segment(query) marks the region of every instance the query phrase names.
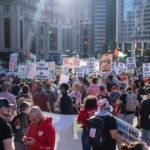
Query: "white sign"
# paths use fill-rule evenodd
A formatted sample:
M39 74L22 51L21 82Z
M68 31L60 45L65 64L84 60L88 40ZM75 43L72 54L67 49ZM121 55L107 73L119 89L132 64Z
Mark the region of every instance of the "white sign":
M144 77L149 77L150 75L150 63L144 63L143 66L143 71Z
M118 75L119 73L118 69L117 64L118 63L114 62L112 64L112 71L109 73L112 75Z
M49 66L49 62L36 62L36 79L45 80L49 79L50 71Z
M120 119L116 117L115 118L117 122L118 130L118 134L125 142L129 143L133 141L140 141L141 139L141 131L139 129L135 128L131 125Z
M60 84L63 83L68 83L69 81L69 76L64 74L61 74L60 80Z
M120 73L125 72L126 68L126 67L125 63L119 62L118 64L118 68Z
M26 78L30 79L34 79L36 71L36 64L32 63L27 63L26 65L26 69L27 75L26 73Z
M130 69L136 69L136 62L134 57L127 57L126 60L127 68Z
M18 77L21 78L26 78L26 65L19 65L18 70Z

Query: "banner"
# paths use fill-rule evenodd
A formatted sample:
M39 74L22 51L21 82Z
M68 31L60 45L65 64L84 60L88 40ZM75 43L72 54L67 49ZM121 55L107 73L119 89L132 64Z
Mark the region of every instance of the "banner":
M53 80L54 82L55 78L55 62L50 62L50 72L49 79Z
M143 71L144 77L150 77L150 63L144 63L143 66Z
M128 69L136 69L136 64L135 57L127 57L126 60L126 64Z
M49 62L36 62L36 79L45 80L49 79L50 70L49 67Z
M104 72L111 72L112 70L112 64L113 54L105 54L103 55L102 56L101 67L101 71Z
M34 79L36 71L36 64L32 63L29 63L29 61L26 65L26 78L29 79Z
M140 141L141 139L141 131L139 129L135 128L131 125L120 119L116 117L115 118L117 122L118 130L118 134L125 142L129 143L133 141Z
M60 80L60 84L63 83L68 83L69 81L69 76L64 74L61 74Z

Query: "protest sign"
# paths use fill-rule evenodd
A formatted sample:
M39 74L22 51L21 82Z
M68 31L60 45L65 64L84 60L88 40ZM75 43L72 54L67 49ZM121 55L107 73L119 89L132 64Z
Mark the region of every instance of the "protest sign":
M26 65L19 65L18 68L18 77L21 78L26 78Z
M26 78L30 79L34 79L36 71L36 64L32 63L27 63L26 66L26 71L27 75L26 73Z
M127 57L126 60L126 64L128 69L136 69L136 62L134 57Z
M9 71L13 71L17 69L17 64L18 54L16 53L12 53L14 54L10 54L10 58L9 67Z
M118 134L125 142L129 143L135 141L140 141L141 139L141 131L139 129L135 128L131 125L120 119L116 117L115 118L117 122L118 130Z
M106 54L102 55L101 67L101 71L104 72L111 72L112 68L112 61L113 55L111 54Z
M49 62L36 62L36 79L45 80L49 79L50 70L49 69Z
M144 77L150 77L150 63L144 63L143 66L143 71Z
M125 63L119 62L118 63L118 67L119 73L125 72L126 71L126 67Z
M119 73L118 66L117 68L117 64L118 63L114 62L112 64L112 71L109 73L112 75L118 75Z
M68 83L69 81L69 76L64 74L61 74L60 80L60 84L63 83Z

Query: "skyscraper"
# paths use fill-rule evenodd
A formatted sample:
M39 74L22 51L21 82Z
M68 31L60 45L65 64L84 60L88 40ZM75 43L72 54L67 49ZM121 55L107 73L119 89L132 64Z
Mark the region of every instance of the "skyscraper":
M118 47L121 50L127 52L133 49L133 44L135 40L137 44L137 53L138 53L140 54L140 51L138 52L138 48L139 49L143 50L141 51L141 55L143 55L144 51L150 49L150 6L150 0L117 0L117 18L116 22L117 26L116 30L116 39Z

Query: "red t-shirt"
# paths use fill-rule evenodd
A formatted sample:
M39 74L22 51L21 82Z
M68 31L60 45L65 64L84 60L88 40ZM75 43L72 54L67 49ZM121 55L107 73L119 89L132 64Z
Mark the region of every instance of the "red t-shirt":
M97 108L93 108L89 109L84 109L80 110L80 112L78 116L77 121L78 121L82 122L82 126L83 128L87 128L87 124L86 120L93 116L97 110Z

